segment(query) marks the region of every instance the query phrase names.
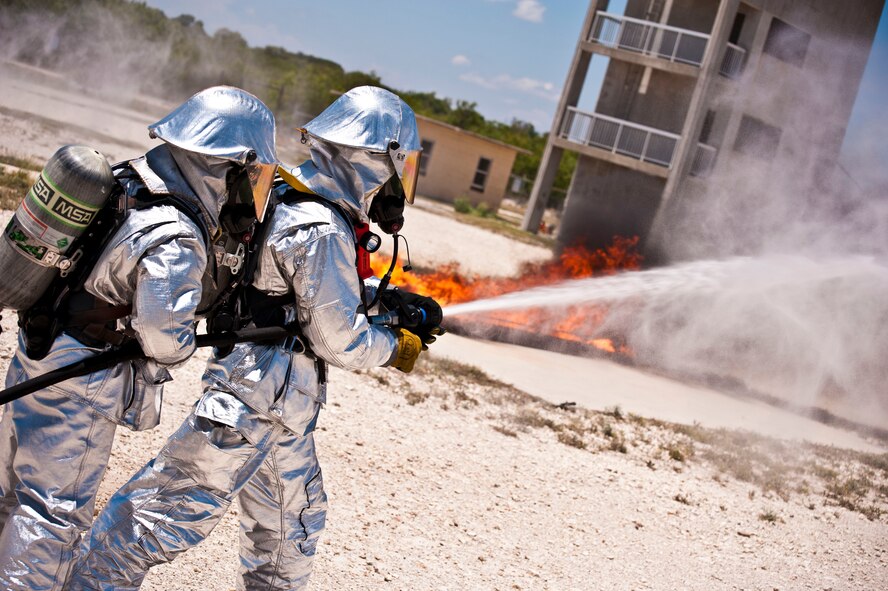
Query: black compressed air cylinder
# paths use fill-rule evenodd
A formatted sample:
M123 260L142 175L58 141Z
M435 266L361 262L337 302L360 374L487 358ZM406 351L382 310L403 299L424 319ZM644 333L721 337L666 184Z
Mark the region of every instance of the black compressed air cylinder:
M3 279L0 283L0 308L23 310L33 305L68 262L65 255L73 242L85 231L96 214L107 201L115 181L109 163L100 152L85 146L69 145L61 148L49 159L37 180L23 199L10 220L0 241L0 269Z

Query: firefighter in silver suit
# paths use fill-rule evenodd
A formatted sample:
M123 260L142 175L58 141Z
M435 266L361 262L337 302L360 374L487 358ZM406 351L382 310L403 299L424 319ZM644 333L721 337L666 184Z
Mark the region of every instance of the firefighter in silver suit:
M363 285L356 269L356 224L372 220L391 234L401 227L404 202L413 200L420 148L414 113L398 96L378 87L358 87L344 94L301 130L312 157L293 170L280 169L286 183L274 189L275 207L253 284L251 314L256 325L299 323L300 337L275 344L239 344L231 353L211 359L203 379L204 393L185 422L168 440L162 451L113 496L88 535L73 580L73 589L136 589L151 566L169 561L206 537L236 497L241 507L239 590L302 589L307 584L318 539L324 526L327 502L312 435L326 397L326 363L352 370L386 365L410 372L424 342L410 331L370 323L364 307L375 292L374 285Z
M159 146L116 170L126 201L132 204L86 279L82 295L92 298L98 307L112 305L129 311L109 324L136 338L148 358L63 382L6 405L0 425L0 589L55 590L64 588L78 553L82 533L89 528L93 518L96 492L109 458L115 430L120 424L139 431L158 424L163 383L171 378L167 368L184 362L195 350L195 312L202 297L210 237L218 233L221 212L234 178L254 190L256 207L265 206L277 166L274 138L275 126L272 112L255 96L233 87L216 87L199 92L149 129L151 136L163 140ZM85 327L68 327L55 338L47 354L39 362L27 357L22 333L6 379L7 387L101 352L110 346Z

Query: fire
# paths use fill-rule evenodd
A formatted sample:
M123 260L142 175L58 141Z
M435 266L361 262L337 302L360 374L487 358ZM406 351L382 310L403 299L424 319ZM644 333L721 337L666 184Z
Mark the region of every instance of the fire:
M442 306L501 295L507 293L556 283L566 280L614 274L618 272L640 269L642 258L637 251L638 237L618 237L606 248L593 250L577 245L565 248L557 258L547 262L524 265L516 278L497 278L462 275L455 264L445 265L433 271L424 273L415 272L405 273L401 267L396 267L392 275L391 284L410 291L434 297ZM554 313L550 310L537 308L517 311L502 311L489 313L479 322L509 329L539 334L542 330L546 335L565 341L587 345L609 353L632 354L627 348L595 333L604 320L608 310L603 306L573 306ZM370 263L377 276L383 276L390 266L390 258L376 256Z

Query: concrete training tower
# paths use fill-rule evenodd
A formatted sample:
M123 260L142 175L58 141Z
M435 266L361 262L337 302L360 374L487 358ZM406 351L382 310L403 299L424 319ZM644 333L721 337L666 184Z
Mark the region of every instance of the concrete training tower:
M610 243L614 235L640 236L649 262L661 262L666 258L693 258L710 249L736 255L741 240L731 240L731 233L753 235L762 228L746 226L746 222L785 194L810 191L829 177L837 158L885 0L743 0L628 0L624 15L607 13L608 0L591 0L526 212L522 228L537 231L563 152L569 150L578 153L578 162L568 194L557 240L563 245L580 241L593 248ZM601 91L591 112L576 108L593 54L610 58Z

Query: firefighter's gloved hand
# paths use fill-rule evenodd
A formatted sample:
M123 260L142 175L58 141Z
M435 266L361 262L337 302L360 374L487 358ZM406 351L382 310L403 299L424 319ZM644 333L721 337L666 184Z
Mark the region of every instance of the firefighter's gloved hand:
M402 290L397 288L384 290L380 298L382 304L389 310L397 310L399 314L400 325L410 329L421 338L425 348L436 340L435 337L445 333L440 325L443 320L443 313L441 307L433 298Z
M413 369L415 362L423 348L422 342L418 336L407 330L399 328L395 330L397 338L397 350L395 358L391 365L396 368L408 374Z
M446 330L442 327L438 326L433 328L427 332L419 335L423 343L422 350L428 350L428 346L436 341L436 337L445 334Z

